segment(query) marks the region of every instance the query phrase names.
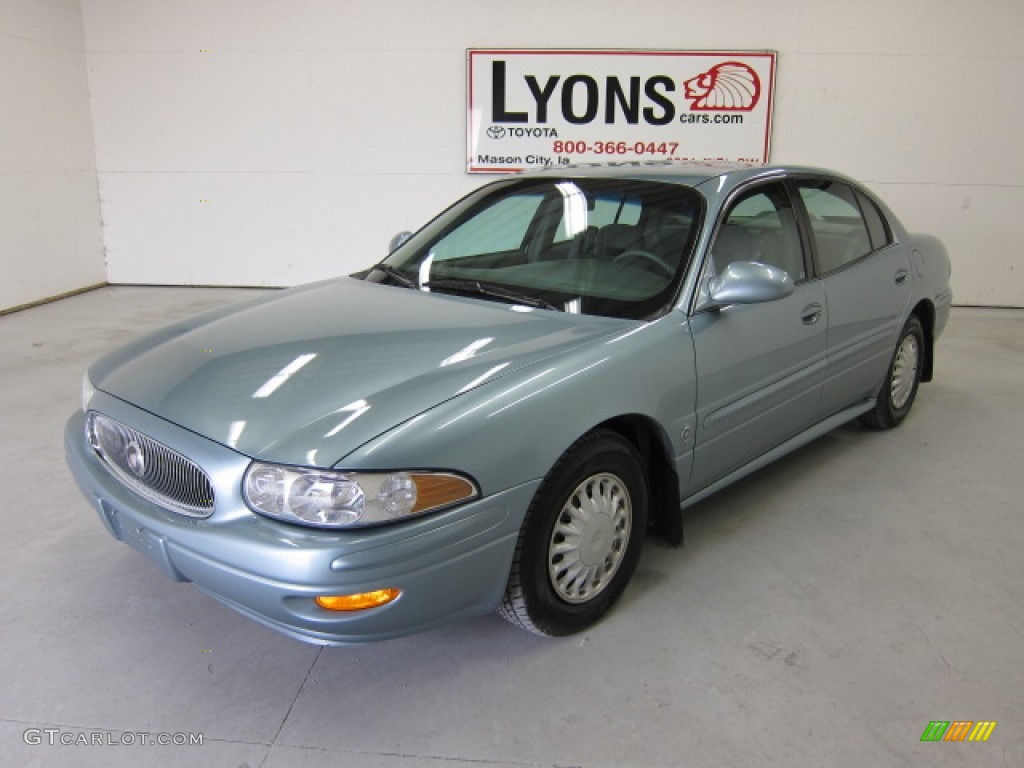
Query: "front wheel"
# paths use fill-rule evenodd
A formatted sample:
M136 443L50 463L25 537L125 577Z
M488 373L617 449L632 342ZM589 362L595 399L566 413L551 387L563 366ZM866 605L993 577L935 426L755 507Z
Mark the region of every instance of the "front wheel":
M921 370L924 354L924 332L920 322L916 315L911 315L902 330L888 370L888 374L878 395L875 408L863 415L861 419L866 425L878 429L887 429L899 425L908 414L913 404L921 378Z
M584 630L603 616L625 588L638 562L647 523L647 485L640 459L632 445L615 432L597 431L582 438L561 457L542 483L529 508L520 533L504 600L497 610L503 618L533 633L549 636L563 636Z

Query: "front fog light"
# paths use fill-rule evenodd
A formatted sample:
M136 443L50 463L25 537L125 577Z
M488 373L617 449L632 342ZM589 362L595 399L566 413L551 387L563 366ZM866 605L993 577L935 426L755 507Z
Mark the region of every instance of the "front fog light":
M324 528L338 528L373 525L397 521L477 498L479 493L474 482L453 473L403 471L364 473L287 466L253 462L247 471L243 484L243 497L253 511L288 522Z

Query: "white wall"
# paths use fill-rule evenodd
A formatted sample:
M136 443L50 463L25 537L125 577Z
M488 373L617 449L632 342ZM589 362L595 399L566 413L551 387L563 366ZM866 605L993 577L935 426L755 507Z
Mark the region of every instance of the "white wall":
M78 0L0 0L0 311L105 281L105 273L81 16Z
M464 174L466 47L593 47L695 49L772 49L780 51L772 160L831 166L865 180L888 200L909 227L940 234L952 252L958 303L1024 305L1024 283L1016 221L1024 204L1024 157L1019 138L1024 116L1024 5L1014 0L862 0L856 3L821 0L723 0L713 3L681 3L677 0L484 2L480 0L175 0L82 0L110 281L115 282L264 285L293 284L357 269L384 255L386 240L399 229L416 227L454 197L486 179Z

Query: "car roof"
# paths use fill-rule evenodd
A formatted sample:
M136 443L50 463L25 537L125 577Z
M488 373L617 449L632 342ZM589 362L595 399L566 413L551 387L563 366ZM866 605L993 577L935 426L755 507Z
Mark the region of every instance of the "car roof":
M783 175L802 175L827 176L844 179L842 175L825 169L801 166L778 164L757 164L714 161L704 162L661 160L642 161L642 160L553 166L540 170L529 170L522 175L540 177L556 175L562 177L618 178L622 179L655 180L695 187L714 179L723 179L723 187L731 187L752 179Z

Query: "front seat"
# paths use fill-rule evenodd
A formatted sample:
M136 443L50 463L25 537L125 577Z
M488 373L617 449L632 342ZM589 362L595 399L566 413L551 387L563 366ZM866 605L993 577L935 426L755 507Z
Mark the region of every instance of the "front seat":
M739 226L726 224L719 232L712 249L712 258L714 262L714 274L719 274L726 266L736 261L761 261L761 255L750 232Z

